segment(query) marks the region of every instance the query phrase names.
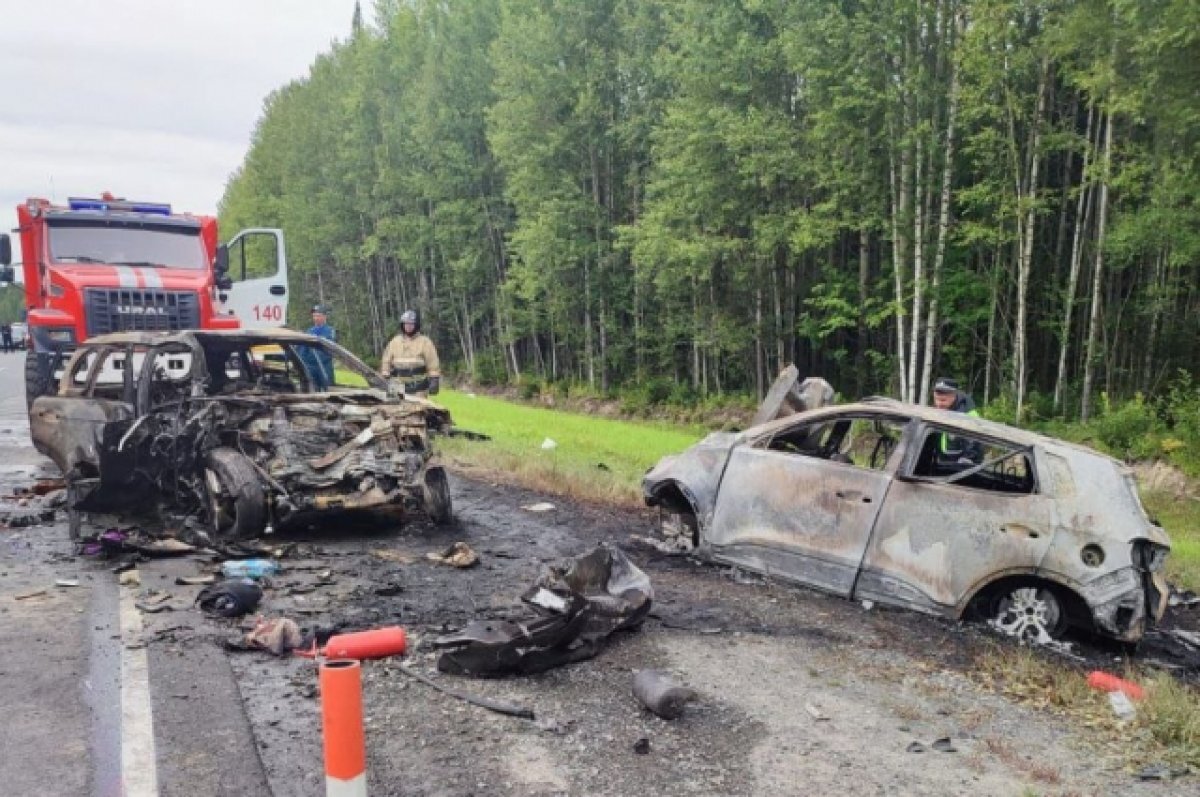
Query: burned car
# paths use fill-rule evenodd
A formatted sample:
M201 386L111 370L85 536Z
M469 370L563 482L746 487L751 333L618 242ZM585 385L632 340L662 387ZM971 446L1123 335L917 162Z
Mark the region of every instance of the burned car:
M1086 448L962 414L882 399L799 412L760 424L740 433L714 433L680 455L664 457L643 479L646 503L660 507L664 533L706 558L850 597L957 618L983 616L1003 631L1028 639L1058 638L1072 625L1132 643L1163 616L1168 594L1162 567L1170 546L1167 535L1143 511L1131 472L1121 463ZM947 458L946 450L969 453Z
M56 463L66 478L74 533L80 511L116 511L153 504L156 497L200 519L209 536L232 539L253 537L276 525L326 512L364 510L421 512L440 523L452 515L446 474L433 457L429 433L450 428L449 413L435 404L390 393L388 383L346 350L321 338L281 329L253 331L128 332L93 338L75 352L64 368L56 395L36 398L29 412L34 445Z

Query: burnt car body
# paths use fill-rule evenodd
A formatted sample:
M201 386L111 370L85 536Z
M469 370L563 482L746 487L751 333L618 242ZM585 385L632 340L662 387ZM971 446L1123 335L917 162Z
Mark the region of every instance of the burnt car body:
M1026 638L1057 638L1071 625L1132 643L1163 615L1168 595L1162 567L1171 545L1165 533L1144 514L1129 468L1089 449L966 415L880 398L858 403L820 408L765 422L740 433L714 433L680 455L664 457L643 479L645 502L662 508L663 532L695 545L700 556L859 600L868 600L955 618L982 615L1002 630ZM976 445L976 459L945 460L947 435Z
M281 329L246 331L129 332L96 337L77 350L66 365L56 395L37 398L29 411L34 445L56 463L66 478L74 532L79 511L121 511L154 503L160 497L203 520L208 533L225 538L248 538L278 524L325 512L348 510L419 510L438 522L450 519L450 501L445 472L434 460L428 433L450 426L449 412L433 404L388 393L388 384L355 356L328 340ZM323 381L313 379L317 367L335 372ZM321 382L333 383L318 393Z

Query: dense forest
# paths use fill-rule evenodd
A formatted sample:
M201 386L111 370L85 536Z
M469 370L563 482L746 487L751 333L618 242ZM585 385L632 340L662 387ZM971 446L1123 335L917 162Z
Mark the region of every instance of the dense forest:
M679 397L762 392L780 366L795 361L802 373L824 375L844 394L886 393L924 402L937 375L955 375L983 401L1001 400L1016 413L1088 418L1102 400L1177 390L1200 366L1200 5L1191 0L380 0L348 20L347 36L314 62L309 75L268 96L249 151L220 203L223 228L276 225L286 230L293 277L293 319L317 299L331 304L343 342L376 357L407 307L419 308L445 359L483 382L570 381L603 393L646 384Z

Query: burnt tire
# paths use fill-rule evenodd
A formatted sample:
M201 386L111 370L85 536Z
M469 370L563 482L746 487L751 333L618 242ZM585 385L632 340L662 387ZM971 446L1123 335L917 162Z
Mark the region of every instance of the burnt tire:
M52 378L49 360L49 356L39 354L33 351L27 351L26 356L24 373L27 411L37 397L52 394Z
M993 593L986 609L988 622L994 627L1023 641L1036 642L1061 639L1069 625L1067 606L1055 589L1043 583L1019 582L1004 587Z
M452 502L448 480L444 468L440 467L431 467L426 470L423 489L424 508L427 515L435 524L442 525L449 524L453 518Z
M249 539L260 535L265 527L267 518L266 497L257 471L247 457L240 452L230 448L216 448L206 456L203 478L208 526L215 537L230 540Z

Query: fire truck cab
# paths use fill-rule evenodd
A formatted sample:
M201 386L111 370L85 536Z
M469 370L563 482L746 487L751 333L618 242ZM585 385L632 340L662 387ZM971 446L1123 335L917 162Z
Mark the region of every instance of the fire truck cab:
M64 207L36 197L17 207L28 330L26 372L27 401L51 391L69 353L82 341L101 334L131 330L230 329L284 326L287 320L288 272L283 235L279 229L257 228L242 231L228 243L218 245L217 221L214 217L172 212L170 204L128 201L105 194L98 198L71 198ZM0 281L13 282L12 246L8 235L0 235Z

